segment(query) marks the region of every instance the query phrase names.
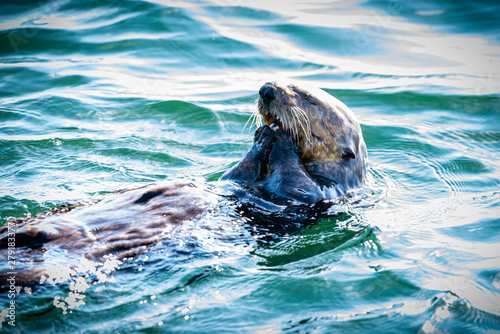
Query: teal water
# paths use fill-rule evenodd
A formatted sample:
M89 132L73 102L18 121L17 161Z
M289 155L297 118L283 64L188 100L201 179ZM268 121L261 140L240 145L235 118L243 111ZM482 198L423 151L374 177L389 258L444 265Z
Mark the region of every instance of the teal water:
M18 294L15 328L4 319L1 330L7 333L233 333L328 333L332 332L423 333L500 333L500 54L499 3L484 1L372 1L295 3L229 0L213 1L4 1L0 6L0 208L2 223L11 218L29 216L63 203L89 201L120 189L132 189L154 182L180 180L211 183L247 152L252 142L252 129L242 130L254 107L259 87L267 80L288 79L319 86L346 103L360 119L369 155L368 181L359 202L332 207L332 214L289 232L252 233L252 222L218 214L175 230L174 236L139 257L111 267L102 268L90 275ZM10 300L5 292L0 298L0 309L5 311Z

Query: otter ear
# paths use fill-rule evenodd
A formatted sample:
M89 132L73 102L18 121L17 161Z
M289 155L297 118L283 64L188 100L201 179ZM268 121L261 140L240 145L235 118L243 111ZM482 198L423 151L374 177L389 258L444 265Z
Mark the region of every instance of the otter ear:
M342 158L344 159L348 158L349 159L355 159L356 157L354 153L350 148L346 147L342 147L343 151L342 154Z

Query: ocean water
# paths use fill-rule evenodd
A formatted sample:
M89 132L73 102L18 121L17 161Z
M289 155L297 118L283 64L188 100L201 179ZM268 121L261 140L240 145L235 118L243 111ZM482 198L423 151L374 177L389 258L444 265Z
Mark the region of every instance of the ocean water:
M121 189L133 189L156 182L184 181L210 185L251 148L253 128L244 127L253 109L259 87L268 80L293 80L321 87L347 104L360 120L369 155L367 186L357 194L359 200L331 208L331 214L291 228L255 230L252 219L237 218L230 210L175 228L171 236L137 257L55 284L42 284L32 291L22 289L13 299L4 291L0 296L0 331L8 333L415 333L500 333L500 3L491 1L304 1L286 2L226 0L202 1L117 1L25 0L0 3L0 208L2 224L12 218L31 216L62 204L90 201ZM11 301L16 300L15 327L6 316ZM288 223L281 217L268 217L278 225Z

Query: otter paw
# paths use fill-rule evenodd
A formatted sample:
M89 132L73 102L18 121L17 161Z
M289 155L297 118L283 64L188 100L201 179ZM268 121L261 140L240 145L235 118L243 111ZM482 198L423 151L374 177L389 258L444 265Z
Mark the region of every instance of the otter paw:
M264 125L260 127L255 131L254 139L254 143L258 145L260 147L265 151L267 151L271 149L272 143L273 143L275 139L275 135L273 130L268 126Z
M291 150L296 150L297 147L295 143L290 137L284 130L279 129L274 132L275 142L274 146L278 146L284 149Z

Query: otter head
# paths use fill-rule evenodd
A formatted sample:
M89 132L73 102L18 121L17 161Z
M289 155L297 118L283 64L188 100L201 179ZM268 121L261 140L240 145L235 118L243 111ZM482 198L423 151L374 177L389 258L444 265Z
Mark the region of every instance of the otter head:
M260 87L256 113L253 120L259 124L262 115L265 125L275 124L285 131L296 144L300 159L308 171L346 185L358 186L362 183L365 173L366 148L361 132L360 126L353 113L341 102L322 90L305 90L294 85L280 85L275 82L269 82Z

